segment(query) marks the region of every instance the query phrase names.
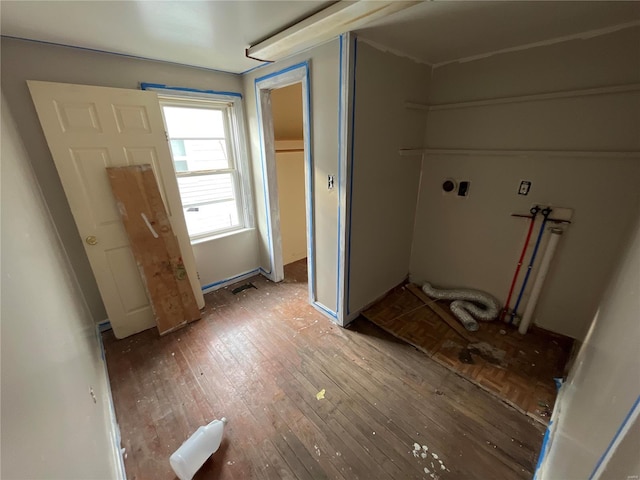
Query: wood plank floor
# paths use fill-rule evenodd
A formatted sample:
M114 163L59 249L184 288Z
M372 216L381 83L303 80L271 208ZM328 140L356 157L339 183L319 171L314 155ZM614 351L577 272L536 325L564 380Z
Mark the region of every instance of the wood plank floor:
M391 334L415 346L434 360L466 378L509 404L546 425L554 407L557 391L554 381L554 377L563 377L574 343L573 339L532 326L526 335L519 334L517 327L498 321L480 323L480 329L476 332L464 332L472 341L465 340L449 326L429 307L404 285L395 289L363 313L365 317ZM437 302L445 312L449 312L448 302Z
M339 328L307 304L306 264L298 262L285 268L286 280L278 285L258 276L250 280L257 287L234 295L231 287L207 295L203 319L167 336L159 337L154 329L117 341L109 331L103 335L116 412L126 453L125 463L128 479L175 479L167 458L198 427L224 415L229 420L221 447L195 478L234 479L507 479L531 478L542 439L543 427L364 319L356 319L348 329ZM324 389L324 400L316 397Z

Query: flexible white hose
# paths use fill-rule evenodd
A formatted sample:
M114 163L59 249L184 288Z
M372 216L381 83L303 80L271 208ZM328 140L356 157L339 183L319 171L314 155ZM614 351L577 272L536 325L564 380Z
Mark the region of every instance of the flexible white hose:
M558 243L563 231L563 229L553 228L542 260L533 286L531 292L527 305L518 329L521 334L526 334L536 307L538 299L540 294Z
M450 309L468 331L477 331L479 326L474 316L480 320L485 321L490 321L495 319L498 315L500 311L500 305L497 299L485 292L469 289L452 289L446 290L433 288L428 282L421 287L425 294L432 298L448 300L453 300L450 306Z

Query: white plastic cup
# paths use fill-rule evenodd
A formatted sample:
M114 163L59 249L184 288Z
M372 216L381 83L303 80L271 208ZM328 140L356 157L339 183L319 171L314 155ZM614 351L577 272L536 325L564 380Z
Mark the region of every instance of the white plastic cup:
M202 466L209 457L219 448L222 439L224 426L227 422L226 417L219 420L215 420L205 426L200 427L171 455L170 460L171 467L180 480L191 480L195 474Z

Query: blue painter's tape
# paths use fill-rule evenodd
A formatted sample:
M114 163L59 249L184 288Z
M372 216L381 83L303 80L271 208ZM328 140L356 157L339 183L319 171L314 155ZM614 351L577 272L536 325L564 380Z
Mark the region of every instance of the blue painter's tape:
M240 75L244 75L252 72L258 69L271 64L271 62L266 62L259 65L252 67L251 68L240 73Z
M636 409L640 406L640 394L636 399L620 426L613 437L611 441L594 467L593 471L589 477L589 480L592 480L606 457L607 457L614 443L615 443Z
M546 453L547 445L550 435L550 431L553 421L550 421L544 435L541 450L536 467L534 475L534 480L537 480L537 476L541 465Z
M106 320L99 323L98 324L98 331L101 333L112 329L111 325L109 320Z
M554 377L553 379L555 383L557 391L558 389L558 392L564 383L564 379L560 377Z
M534 474L534 480L536 480L541 465L546 454L547 443L550 435L550 430L554 420L550 420L549 424L545 432L541 449ZM562 386L564 382L562 378L554 377L554 381L556 385L558 392Z
M308 261L309 271L308 280L313 297L315 302L316 293L315 272L316 259L315 246L315 237L314 222L315 224L314 193L314 171L313 150L311 147L311 128L313 115L312 112L311 94L310 73L309 62L304 62L304 67L306 72L307 108L307 112L305 138L305 151L308 155L307 162L307 189L309 198L307 216L307 235L311 257Z
M260 266L260 270L266 275L271 275L274 267L272 260L274 253L273 241L271 237L271 215L267 192L266 155L264 147L263 129L259 103L260 94L259 83L263 81L297 69L304 68L306 73L307 83L307 96L308 110L307 127L305 145L305 150L308 154L310 166L313 164L312 153L310 146L310 129L311 111L309 62L305 61L290 66L255 79L254 84L260 151L261 167L263 182L263 189L267 223L267 238L270 256L269 272ZM310 267L309 276L312 290L313 292L315 276L314 273L315 269L314 250L312 241ZM307 187L311 187L309 193L313 199L313 189L312 181L307 183ZM312 169L310 167L308 170L312 173Z
M337 320L337 314L326 307L315 301L313 303L314 306L333 318Z
M250 271L222 280L206 285L202 286L201 289L203 291L210 288L229 282L241 277L253 274L255 274L259 273L259 269L255 269Z
M237 76L242 74L217 69L170 61L161 60L152 58L116 52L72 45L48 41L38 40L15 36L5 35L0 35L1 38L5 38L19 40L29 42L75 49L85 51L97 53L106 54L128 58L140 60L150 61L179 66L197 69L206 71L219 73Z
M353 73L352 96L351 136L351 158L349 164L349 201L349 218L346 268L347 268L345 282L346 280L345 299L345 309L348 316L350 313L349 303L350 291L350 265L351 243L351 226L353 198L353 172L355 152L355 128L356 94L356 80L357 58L357 49L358 41L356 37L354 44L353 59Z
M162 89L185 92L197 93L232 96L242 98L242 94L237 92L206 90L189 88L185 87L169 86L163 84L159 84L143 82L139 85L142 90L155 89Z

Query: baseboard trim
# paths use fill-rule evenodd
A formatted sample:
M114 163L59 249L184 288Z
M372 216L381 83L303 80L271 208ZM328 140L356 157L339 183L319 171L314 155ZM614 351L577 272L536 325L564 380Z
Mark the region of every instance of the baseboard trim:
M227 286L241 281L256 275L260 273L260 269L257 268L250 271L222 280L207 285L201 286L203 294L206 294Z
M113 462L116 468L117 475L117 480L127 480L121 443L121 436L119 427L116 416L106 360L104 346L102 339L102 332L112 328L108 319L97 324L96 329L96 334L102 363L104 372L106 398L108 406L108 420L110 424L111 452Z

